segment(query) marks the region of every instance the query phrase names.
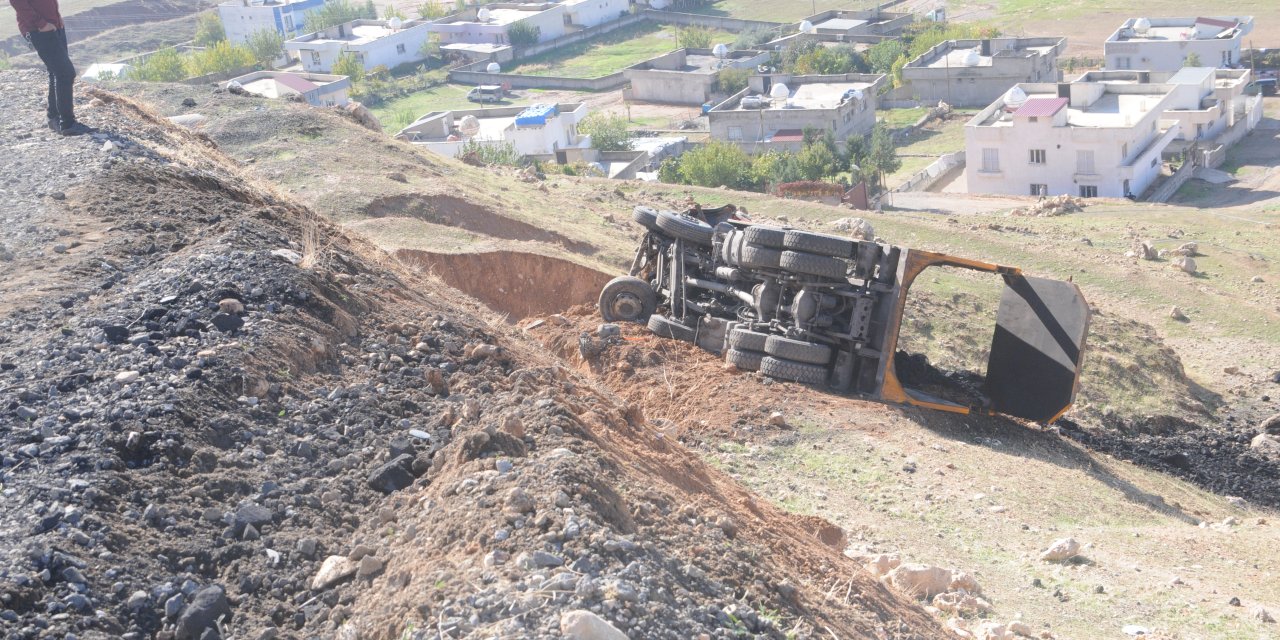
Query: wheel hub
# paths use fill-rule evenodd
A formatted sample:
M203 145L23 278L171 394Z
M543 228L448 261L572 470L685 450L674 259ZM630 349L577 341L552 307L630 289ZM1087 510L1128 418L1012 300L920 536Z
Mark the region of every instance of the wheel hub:
M616 317L632 320L637 319L643 309L643 303L641 299L633 294L624 292L619 294L614 300L611 306L611 310Z

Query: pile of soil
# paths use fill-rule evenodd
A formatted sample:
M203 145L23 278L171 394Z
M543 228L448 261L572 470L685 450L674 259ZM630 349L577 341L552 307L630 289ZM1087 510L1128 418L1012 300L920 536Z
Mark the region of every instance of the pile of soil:
M0 479L6 519L0 530L0 624L11 638L558 637L563 616L590 610L633 637L837 636L879 638L943 637L932 617L820 540L813 524L770 507L653 429L638 408L621 402L526 343L496 317L440 284L416 276L371 246L344 235L313 213L244 178L215 148L124 99L100 92L82 118L100 131L92 137L64 139L42 130L40 73L0 72L0 109L14 116L0 130L10 206L0 229Z

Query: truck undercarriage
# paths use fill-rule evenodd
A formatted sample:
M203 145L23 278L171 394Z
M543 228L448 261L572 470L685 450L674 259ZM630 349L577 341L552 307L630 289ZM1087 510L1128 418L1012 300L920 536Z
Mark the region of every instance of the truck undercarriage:
M605 320L644 323L656 335L689 342L720 355L736 367L865 399L963 413L1000 413L1046 423L1056 420L1071 406L1077 389L1090 311L1078 288L1072 283L1022 275L1020 269L874 242L756 224L735 218L722 221L697 209L684 214L636 206L632 219L646 229L628 275L614 279L601 292L600 309ZM925 269L941 265L997 274L1005 282L984 378L968 385L929 369L928 365L896 349L910 286Z

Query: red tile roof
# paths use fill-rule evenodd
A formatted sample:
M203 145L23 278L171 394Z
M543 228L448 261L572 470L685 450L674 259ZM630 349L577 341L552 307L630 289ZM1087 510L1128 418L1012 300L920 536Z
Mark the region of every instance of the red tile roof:
M306 93L319 87L317 85L299 76L285 72L273 74L272 77L276 82L300 93Z
M1197 17L1195 21L1196 24L1206 24L1223 28L1231 28L1237 26L1237 22L1204 17Z
M1068 98L1056 97L1054 98L1034 98L1026 100L1021 107L1016 110L1013 115L1018 116L1036 117L1043 116L1052 116L1069 104Z

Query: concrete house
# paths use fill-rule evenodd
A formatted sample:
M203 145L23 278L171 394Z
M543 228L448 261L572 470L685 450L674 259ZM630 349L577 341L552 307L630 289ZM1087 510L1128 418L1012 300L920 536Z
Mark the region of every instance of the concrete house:
M290 54L300 60L305 71L315 73L329 73L340 56L345 53L353 54L367 71L381 65L390 69L402 64L417 62L424 57L420 52L428 36L427 23L419 20L401 21L393 17L389 20L356 20L286 41L285 48Z
M428 26L428 32L439 34L441 45L460 43L505 45L510 43L508 32L515 24L523 24L538 29L540 43L564 36L570 15L565 4L543 3L494 3L470 7L459 13L433 21Z
M325 0L229 0L219 4L217 8L227 39L234 44L246 43L253 33L264 30L273 31L289 39L305 32L305 13L323 7Z
M1223 67L1236 67L1239 63L1243 38L1253 29L1253 17L1137 18L1128 20L1104 42L1105 65L1108 70L1131 70L1175 71L1185 65L1192 54L1198 57L1200 66Z
M1206 67L1186 67L1174 72L1138 71L1092 71L1081 77L1079 81L1132 85L1168 85L1173 93L1163 117L1180 122L1180 133L1177 140L1184 143L1210 143L1237 125L1242 124L1249 128L1249 116L1254 109L1259 108L1257 96L1248 96L1244 90L1251 80L1251 72L1247 69L1217 69ZM1169 148L1172 153L1188 145L1175 143Z
M442 155L456 157L468 139L477 144L498 144L509 143L522 155L564 163L576 160L575 152L581 153L591 147L591 136L578 134L577 125L588 115L586 104L568 103L435 112L428 113L400 131L396 137Z
M804 19L814 27L813 34L831 37L838 40L855 36L868 35L890 36L899 34L904 27L914 21L914 15L910 13L902 13L874 10L834 10L822 12Z
M566 7L568 24L577 27L588 28L614 21L630 12L630 0L565 0L562 4Z
M711 137L736 143L752 152L773 149L797 150L803 145L803 129L810 128L832 132L838 141L868 134L875 125L878 92L887 81L886 75L856 74L796 76L777 74L750 78L750 86L711 109L708 114Z
M703 105L717 95L723 95L719 86L720 71L731 68L753 69L769 60L768 52L752 51L729 51L723 59L716 57L711 49L681 49L664 54L625 69L623 73L630 86L626 96L628 100L657 103L689 105Z
M971 119L965 126L966 180L969 193L1028 195L1069 195L1087 197L1139 196L1160 176L1162 152L1181 134L1180 124L1163 116L1174 102L1173 86L1162 84L1126 84L1087 82L1020 84Z
M979 40L950 40L937 45L905 65L901 71L903 86L895 90L894 95L902 99L914 99L928 105L942 102L961 107L980 107L988 105L1015 85L1021 83L1058 82L1061 78L1055 62L1066 46L1066 39L1061 37L1017 38L1010 37Z
M314 106L344 106L349 102L348 95L351 85L350 79L346 76L326 74L289 72L283 71L257 71L231 79L225 84L229 86L234 83L249 93L272 99L288 99L296 97Z

